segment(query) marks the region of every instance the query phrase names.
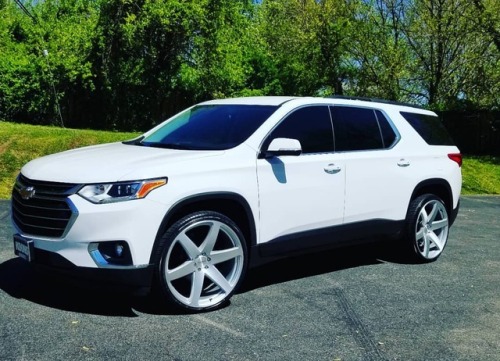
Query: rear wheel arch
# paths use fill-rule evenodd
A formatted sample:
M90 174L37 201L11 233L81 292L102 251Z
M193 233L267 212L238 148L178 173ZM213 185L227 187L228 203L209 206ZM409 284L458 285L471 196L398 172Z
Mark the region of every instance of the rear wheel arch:
M454 203L452 190L450 184L446 180L439 178L434 178L432 179L428 179L421 182L415 187L411 196L408 206L414 200L420 196L426 194L432 194L440 198L444 203L447 211L449 215L453 214L453 203Z
M226 216L236 223L241 230L246 240L248 252L252 246L256 244L256 227L252 211L250 206L244 197L236 193L226 192L215 192L213 193L205 193L192 196L176 203L168 212L165 216L157 232L154 245L150 257L150 264L155 264L158 262L160 255L159 243L161 238L168 229L175 223L187 215L200 211L211 211L220 213Z

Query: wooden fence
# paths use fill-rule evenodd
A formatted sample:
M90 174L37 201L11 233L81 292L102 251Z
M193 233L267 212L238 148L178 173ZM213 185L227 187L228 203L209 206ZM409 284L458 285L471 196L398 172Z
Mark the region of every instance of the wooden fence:
M500 156L500 111L447 111L438 113L442 118L445 125L462 153L470 155L485 155Z

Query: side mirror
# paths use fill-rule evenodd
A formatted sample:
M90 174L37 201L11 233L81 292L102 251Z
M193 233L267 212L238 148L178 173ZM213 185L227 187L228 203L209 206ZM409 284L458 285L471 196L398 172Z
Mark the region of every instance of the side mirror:
M282 156L288 155L291 156L297 156L301 154L302 150L300 142L296 139L284 138L276 138L271 141L267 149L262 152L263 157Z

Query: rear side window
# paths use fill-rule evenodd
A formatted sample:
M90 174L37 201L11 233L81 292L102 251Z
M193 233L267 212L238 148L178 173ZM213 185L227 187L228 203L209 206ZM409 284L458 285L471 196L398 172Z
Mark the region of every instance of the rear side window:
M408 122L419 134L429 145L455 145L451 137L445 128L439 117L430 115L407 112L401 112L401 114Z
M272 139L279 138L289 138L296 139L300 141L303 153L321 153L333 151L333 134L329 111L327 106L309 106L298 109L289 115L274 129L264 145L264 149L269 145Z
M363 108L340 106L335 106L331 108L334 129L335 147L335 151L346 151L369 150L383 149L391 147L394 143L397 137L394 131L385 117L380 111L371 109Z

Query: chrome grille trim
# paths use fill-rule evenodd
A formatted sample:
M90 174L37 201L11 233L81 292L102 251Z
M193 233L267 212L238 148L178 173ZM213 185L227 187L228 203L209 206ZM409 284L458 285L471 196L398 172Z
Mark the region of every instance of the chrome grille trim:
M81 185L73 184L39 181L29 179L20 174L16 181L12 194L12 219L17 228L24 234L30 236L53 238L61 238L65 236L74 222L78 213L75 207L67 197L78 192ZM26 192L26 188L34 189L34 192Z

